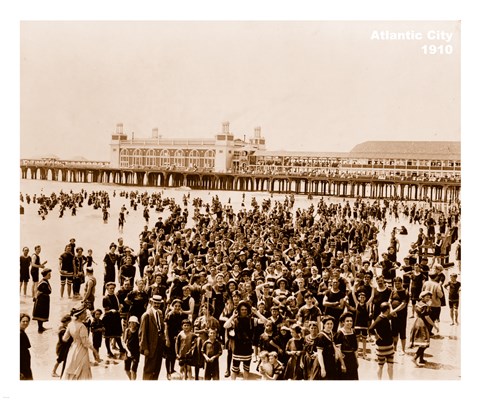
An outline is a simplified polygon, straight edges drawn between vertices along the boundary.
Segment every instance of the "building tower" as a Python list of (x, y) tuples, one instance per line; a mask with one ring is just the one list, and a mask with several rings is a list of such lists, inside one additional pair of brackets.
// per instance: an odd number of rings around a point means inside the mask
[(258, 150), (265, 150), (265, 139), (261, 134), (261, 127), (255, 127), (254, 130), (254, 137), (250, 139), (250, 145), (254, 148)]
[(110, 165), (115, 168), (118, 168), (120, 165), (120, 158), (121, 142), (127, 140), (127, 136), (123, 130), (123, 123), (117, 123), (115, 131), (111, 136), (110, 151)]
[(234, 136), (229, 130), (229, 122), (223, 122), (222, 127), (222, 133), (215, 135), (215, 172), (225, 172), (232, 168), (232, 163), (234, 152)]

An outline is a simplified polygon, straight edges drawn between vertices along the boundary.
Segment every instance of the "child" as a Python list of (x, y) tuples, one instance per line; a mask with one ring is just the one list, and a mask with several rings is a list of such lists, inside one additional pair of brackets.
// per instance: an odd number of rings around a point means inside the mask
[(286, 353), (289, 358), (286, 366), (285, 373), (285, 380), (302, 380), (303, 373), (301, 367), (301, 357), (303, 353), (304, 340), (302, 336), (302, 329), (300, 325), (294, 324), (291, 328), (292, 338), (288, 342), (286, 348)]
[(353, 292), (353, 298), (355, 303), (354, 322), (354, 328), (357, 335), (358, 341), (362, 341), (362, 357), (367, 361), (367, 350), (366, 348), (367, 346), (368, 328), (371, 322), (369, 314), (370, 301), (367, 301), (365, 292), (361, 291), (357, 294), (354, 287)]
[(128, 321), (128, 326), (125, 331), (124, 336), (124, 341), (126, 346), (127, 352), (127, 356), (125, 360), (125, 369), (126, 373), (130, 380), (136, 380), (139, 361), (140, 357), (139, 334), (139, 322), (137, 316), (131, 316)]
[(192, 325), (190, 320), (186, 319), (182, 321), (182, 331), (178, 335), (176, 339), (175, 345), (175, 349), (176, 357), (179, 361), (180, 368), (180, 372), (183, 376), (185, 380), (192, 379), (192, 375), (191, 366), (193, 362), (195, 347), (195, 343), (196, 335), (192, 331)]
[(87, 257), (86, 255), (87, 262), (86, 266), (87, 268), (92, 266), (93, 262), (96, 266), (97, 264), (93, 259), (93, 251), (92, 249), (88, 249), (87, 252)]
[(458, 313), (459, 299), (459, 295), (461, 284), (457, 279), (457, 274), (453, 272), (450, 276), (450, 281), (443, 287), (449, 289), (448, 301), (450, 310), (451, 321), (452, 321), (450, 325), (458, 324)]
[(217, 329), (209, 329), (208, 334), (208, 339), (204, 343), (202, 347), (202, 354), (206, 362), (205, 367), (205, 371), (204, 380), (219, 380), (219, 358), (222, 353), (222, 346), (220, 342), (217, 338)]
[[(101, 346), (102, 339), (103, 335), (105, 329), (104, 328), (103, 321), (100, 319), (103, 312), (101, 309), (96, 309), (93, 313), (90, 323), (90, 329), (92, 333), (92, 342), (93, 346), (98, 353)], [(97, 360), (94, 364), (94, 366), (98, 365)]]
[(273, 366), (270, 364), (269, 359), (269, 352), (267, 351), (263, 351), (259, 353), (260, 362), (258, 368), (258, 370), (262, 376), (263, 381), (264, 380), (268, 380), (268, 379), (273, 377)]
[[(59, 329), (58, 336), (58, 341), (56, 347), (56, 351), (57, 359), (52, 372), (52, 377), (60, 377), (63, 373), (65, 367), (65, 363), (70, 346), (73, 341), (74, 340), (70, 337), (66, 343), (62, 339), (68, 325), (71, 320), (71, 316), (68, 314), (61, 319), (61, 325)], [(58, 366), (63, 362), (62, 370), (62, 374), (58, 376), (57, 371)]]

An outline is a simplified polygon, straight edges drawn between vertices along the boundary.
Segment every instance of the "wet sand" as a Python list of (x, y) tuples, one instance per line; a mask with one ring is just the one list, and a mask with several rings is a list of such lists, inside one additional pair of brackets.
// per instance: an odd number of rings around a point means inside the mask
[[(107, 190), (110, 194), (111, 205), (109, 223), (103, 224), (101, 210), (95, 210), (85, 202), (83, 208), (77, 208), (77, 216), (71, 216), (71, 212), (67, 209), (62, 219), (58, 217), (59, 213), (58, 207), (47, 215), (43, 222), (38, 214), (38, 204), (24, 202), (25, 214), (20, 217), (20, 247), (29, 246), (31, 255), (36, 244), (40, 244), (42, 248), (41, 261), (48, 260), (47, 266), (53, 270), (51, 284), (53, 292), (51, 298), (50, 321), (44, 324), (51, 329), (42, 334), (38, 334), (36, 321), (32, 321), (27, 330), (31, 343), (32, 371), (36, 380), (59, 380), (50, 376), (55, 360), (55, 346), (57, 342), (57, 331), (61, 317), (67, 313), (78, 301), (60, 298), (60, 281), (58, 271), (58, 259), (70, 238), (75, 238), (78, 246), (93, 250), (94, 266), (97, 283), (95, 307), (101, 308), (101, 285), (103, 281), (103, 258), (108, 249), (109, 243), (116, 242), (118, 237), (123, 237), (125, 244), (138, 251), (139, 245), (139, 235), (145, 224), (142, 214), (143, 208), (139, 207), (136, 212), (129, 208), (129, 200), (119, 196), (120, 190), (132, 190), (158, 192), (158, 188), (121, 187), (111, 185), (83, 184), (22, 180), (20, 189), (23, 194), (59, 192), (61, 190), (78, 192), (83, 188), (90, 192), (94, 190)], [(395, 355), (394, 379), (411, 380), (460, 380), (460, 326), (450, 326), (449, 307), (442, 307), (439, 339), (432, 339), (430, 348), (426, 352), (427, 365), (420, 368), (413, 364), (411, 355)], [(416, 241), (419, 225), (412, 225), (401, 215), (399, 223), (389, 218), (386, 230), (379, 233), (379, 252), (385, 252), (392, 227), (404, 225), (408, 231), (408, 235), (396, 235), (400, 241), (399, 261), (403, 259), (411, 242)], [(103, 363), (92, 368), (93, 380), (128, 380), (123, 368), (123, 362), (119, 360), (117, 365)], [(211, 202), (212, 196), (218, 194), (222, 203), (227, 204), (229, 197), (234, 210), (238, 210), (241, 205), (242, 194), (238, 192), (208, 192), (191, 190), (190, 194), (191, 198), (200, 197), (205, 201)], [(370, 361), (359, 359), (359, 374), (361, 380), (376, 380), (376, 363), (370, 354)], [(20, 294), (20, 311), (31, 315), (33, 306), (30, 281), (26, 298)], [(128, 213), (123, 233), (119, 233), (117, 228), (118, 214), (123, 203), (127, 207)], [(317, 205), (318, 197), (311, 201), (305, 196), (297, 196), (294, 209), (307, 207), (312, 203)], [(270, 197), (269, 193), (246, 193), (246, 207), (250, 207), (251, 198), (255, 197), (260, 205), (264, 198)], [(189, 191), (169, 189), (164, 191), (164, 197), (174, 197), (181, 204), (182, 195)], [(150, 209), (150, 228), (161, 214), (165, 219), (168, 215), (168, 210), (158, 214), (154, 209)], [(221, 380), (226, 369), (226, 351), (221, 360)], [(107, 360), (105, 347), (103, 343), (99, 353), (103, 360)], [(137, 372), (141, 379), (143, 367), (143, 355)], [(456, 266), (445, 271), (448, 282), (450, 272), (458, 271)], [(165, 367), (163, 363), (160, 379), (166, 379)], [(274, 195), (273, 199), (283, 201), (286, 195)], [(189, 217), (193, 216), (193, 207), (189, 201)], [(407, 343), (410, 325), (414, 320), (409, 318), (407, 332)], [(345, 200), (332, 198), (327, 201), (343, 202)], [(252, 364), (251, 371), (255, 372), (256, 364)], [(113, 190), (117, 191), (117, 197), (112, 197)], [(252, 374), (254, 379), (260, 378), (257, 374)], [(374, 349), (374, 345), (369, 344), (368, 349)], [(454, 246), (450, 257), (453, 261)]]

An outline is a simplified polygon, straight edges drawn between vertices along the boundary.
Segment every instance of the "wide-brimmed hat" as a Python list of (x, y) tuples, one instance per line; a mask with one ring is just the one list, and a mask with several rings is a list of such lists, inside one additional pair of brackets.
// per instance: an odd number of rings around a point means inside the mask
[(128, 321), (129, 323), (132, 322), (139, 324), (139, 321), (137, 317), (135, 316), (130, 316), (129, 320)]
[(283, 278), (285, 277), (279, 277), (281, 278), (277, 279), (276, 283), (278, 284), (276, 285), (280, 285), (281, 282), (284, 282), (286, 284), (288, 283), (287, 279)]
[(87, 308), (85, 304), (84, 306), (83, 302), (82, 304), (76, 307), (72, 308), (71, 312), (70, 310), (70, 315), (73, 317), (77, 317), (83, 313)]

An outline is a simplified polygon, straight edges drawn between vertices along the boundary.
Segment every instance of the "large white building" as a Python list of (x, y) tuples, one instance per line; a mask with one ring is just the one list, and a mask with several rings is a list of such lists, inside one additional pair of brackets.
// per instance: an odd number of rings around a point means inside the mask
[(248, 156), (257, 150), (265, 150), (265, 139), (262, 135), (260, 126), (255, 128), (253, 137), (247, 141), (236, 138), (230, 130), (229, 122), (223, 122), (222, 132), (217, 134), (212, 138), (196, 139), (182, 139), (164, 138), (159, 135), (157, 128), (153, 128), (151, 138), (129, 138), (123, 129), (123, 124), (117, 124), (115, 133), (111, 135), (110, 154), (110, 165), (115, 168), (168, 168), (178, 170), (195, 170), (204, 171), (227, 172), (245, 167), (248, 160)]
[(418, 180), (446, 178), (461, 181), (461, 155), (460, 142), (384, 141), (369, 141), (358, 144), (349, 152), (317, 152), (267, 151), (265, 139), (262, 135), (260, 127), (255, 128), (253, 137), (247, 141), (235, 137), (228, 122), (223, 122), (222, 131), (211, 138), (197, 139), (162, 138), (155, 127), (150, 138), (128, 138), (123, 129), (123, 124), (117, 124), (116, 131), (111, 137), (110, 166), (114, 168), (165, 169), (180, 171), (206, 171), (263, 174), (271, 175), (340, 176), (374, 176), (384, 179), (392, 177)]

